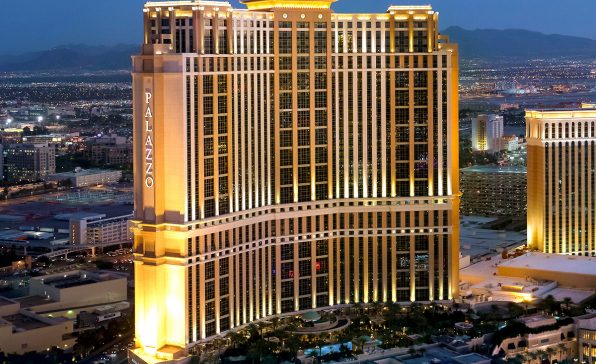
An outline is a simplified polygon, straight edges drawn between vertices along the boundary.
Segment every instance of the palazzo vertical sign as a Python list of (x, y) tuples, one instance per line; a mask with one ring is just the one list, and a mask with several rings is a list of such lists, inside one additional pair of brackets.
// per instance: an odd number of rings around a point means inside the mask
[(145, 107), (144, 120), (145, 140), (144, 144), (145, 148), (145, 158), (144, 179), (145, 187), (150, 190), (154, 185), (154, 177), (153, 148), (154, 144), (153, 131), (153, 123), (152, 100), (153, 96), (151, 91), (147, 90), (145, 92)]

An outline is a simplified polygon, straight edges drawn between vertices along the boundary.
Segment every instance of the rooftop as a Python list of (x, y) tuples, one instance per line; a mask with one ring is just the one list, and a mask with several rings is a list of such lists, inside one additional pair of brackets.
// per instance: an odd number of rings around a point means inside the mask
[[(11, 230), (26, 240), (30, 240), (23, 232), (28, 230), (53, 231), (57, 239), (68, 238), (70, 218), (84, 218), (90, 221), (89, 217), (97, 218), (109, 218), (127, 215), (133, 213), (132, 199), (133, 195), (131, 186), (123, 185), (109, 187), (76, 189), (39, 196), (29, 196), (0, 202), (0, 231), (7, 229)], [(31, 239), (32, 246), (48, 248), (51, 240), (40, 241)]]
[(499, 230), (495, 230), (484, 228), (485, 224), (495, 221), (495, 218), (491, 218), (472, 216), (462, 216), (460, 227), (460, 250), (463, 255), (470, 255), (473, 262), (482, 257), (489, 257), (504, 249), (512, 250), (517, 247), (525, 244), (527, 238), (525, 233), (512, 231)]
[(500, 267), (511, 268), (530, 268), (535, 270), (548, 271), (569, 274), (596, 275), (596, 257), (591, 257), (551, 254), (540, 253), (534, 252), (530, 252), (513, 259), (504, 261), (500, 265)]
[(590, 314), (592, 315), (587, 315), (583, 317), (581, 317), (577, 320), (578, 326), (580, 329), (584, 329), (594, 331), (596, 331), (596, 314)]
[(97, 273), (80, 270), (32, 278), (32, 283), (35, 281), (47, 286), (51, 286), (60, 289), (76, 287), (100, 282), (109, 281), (117, 279), (121, 279), (121, 277), (111, 273), (103, 272)]
[(550, 317), (542, 315), (531, 315), (533, 316), (528, 316), (519, 318), (518, 321), (522, 322), (524, 324), (529, 327), (537, 327), (549, 325), (556, 323), (556, 319), (554, 317)]
[(469, 354), (463, 355), (453, 358), (454, 361), (461, 364), (470, 364), (490, 361), (490, 359), (482, 355), (475, 353), (471, 353)]
[(276, 8), (283, 8), (306, 9), (330, 9), (332, 3), (337, 0), (241, 0), (241, 3), (245, 4), (249, 10), (266, 10)]
[(40, 328), (50, 326), (50, 325), (46, 323), (35, 318), (18, 313), (14, 315), (5, 316), (2, 318), (13, 326), (13, 331), (18, 332), (37, 329)]
[(0, 306), (6, 306), (16, 304), (16, 302), (12, 300), (0, 296)]
[(470, 167), (464, 168), (459, 171), (462, 173), (510, 173), (508, 174), (515, 173), (526, 174), (528, 169), (524, 166), (507, 166), (485, 165), (477, 165)]
[(588, 118), (596, 118), (596, 108), (579, 108), (577, 109), (546, 109), (526, 110), (526, 118), (537, 119), (565, 119)]
[(104, 214), (91, 212), (81, 211), (83, 212), (67, 213), (53, 215), (56, 220), (66, 221), (70, 221), (71, 219), (78, 220), (97, 220), (105, 218), (108, 215)]
[(108, 275), (95, 276), (95, 275), (87, 272), (81, 271), (75, 271), (69, 272), (63, 274), (59, 274), (50, 276), (45, 276), (37, 278), (39, 280), (45, 285), (52, 286), (58, 289), (62, 289), (69, 288), (91, 284), (101, 281), (110, 280), (112, 277)]
[(214, 6), (231, 7), (230, 3), (226, 1), (215, 1), (193, 0), (179, 0), (177, 1), (150, 1), (145, 4), (145, 7), (165, 7), (185, 5), (195, 5), (202, 6), (200, 5)]
[(112, 172), (117, 172), (116, 170), (98, 169), (82, 169), (84, 170), (67, 172), (52, 174), (53, 177), (59, 177), (70, 178), (79, 177), (83, 176), (96, 175)]
[(586, 301), (595, 295), (594, 291), (583, 289), (578, 289), (562, 287), (558, 287), (547, 293), (550, 295), (557, 301), (562, 302), (567, 298), (571, 299), (573, 303), (578, 304)]
[[(556, 282), (532, 280), (514, 277), (494, 276), (487, 277), (470, 275), (469, 271), (461, 274), (462, 278), (462, 282), (479, 282), (466, 287), (466, 283), (462, 285), (462, 292), (467, 296), (479, 297), (477, 296), (489, 297), (493, 301), (506, 301), (515, 302), (532, 301), (538, 298), (543, 298), (549, 294), (556, 285)], [(478, 264), (470, 266), (472, 267), (478, 265)]]
[(427, 364), (431, 363), (436, 362), (437, 358), (441, 363), (450, 363), (454, 357), (458, 356), (456, 353), (451, 351), (444, 348), (437, 347), (433, 347), (428, 349), (423, 356), (417, 357), (412, 357), (401, 361), (406, 364)]
[[(330, 9), (332, 4), (339, 0), (240, 0), (241, 3), (247, 6), (248, 10), (294, 9)], [(176, 1), (150, 1), (145, 4), (146, 11), (161, 9), (165, 10), (172, 7), (183, 7), (187, 6), (198, 7), (203, 7), (230, 8), (233, 6), (227, 1), (195, 0), (178, 0)], [(391, 13), (408, 11), (417, 14), (434, 14), (431, 5), (393, 5), (388, 8), (387, 12)]]
[(55, 301), (46, 297), (37, 295), (33, 295), (35, 296), (28, 296), (20, 298), (15, 299), (15, 301), (19, 302), (21, 306), (21, 308), (27, 308), (46, 304), (50, 303), (54, 303)]

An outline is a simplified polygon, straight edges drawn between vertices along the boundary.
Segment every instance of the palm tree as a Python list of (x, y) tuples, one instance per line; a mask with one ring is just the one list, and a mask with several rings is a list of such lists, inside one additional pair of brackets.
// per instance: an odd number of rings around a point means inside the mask
[(231, 345), (235, 348), (244, 343), (246, 339), (245, 335), (244, 335), (240, 332), (235, 331), (227, 334), (227, 337), (230, 341)]
[(285, 342), (285, 345), (294, 358), (297, 352), (301, 347), (301, 342), (299, 338), (295, 335), (291, 335)]
[(538, 354), (534, 351), (530, 351), (528, 355), (530, 363), (531, 363), (538, 358)]
[(552, 347), (548, 347), (546, 350), (549, 360), (550, 363), (552, 360), (553, 355), (556, 353), (556, 349), (555, 349)]
[(549, 295), (543, 299), (539, 304), (538, 307), (544, 311), (548, 312), (550, 314), (554, 313), (557, 309), (557, 303), (552, 295)]
[(567, 354), (568, 350), (567, 346), (563, 343), (559, 343), (557, 347), (558, 347), (559, 357), (559, 362), (563, 361), (562, 360), (563, 353), (566, 354)]
[(366, 344), (366, 340), (362, 337), (358, 337), (353, 340), (353, 341), (356, 345), (358, 348), (358, 350), (363, 352), (364, 350), (364, 345)]
[(380, 315), (379, 314), (382, 310), (382, 306), (380, 302), (376, 301), (375, 301), (370, 304), (371, 312), (372, 310), (372, 315), (376, 316)]
[(356, 312), (358, 315), (362, 315), (364, 310), (363, 311), (363, 307), (362, 303), (358, 303), (353, 306), (353, 307)]
[(213, 340), (213, 345), (216, 350), (217, 350), (218, 354), (218, 356), (221, 355), (221, 348), (225, 345), (225, 341), (221, 338), (217, 338)]
[(276, 331), (279, 326), (279, 325), (281, 321), (279, 318), (280, 317), (274, 317), (270, 319), (272, 326), (272, 331)]
[(571, 303), (573, 303), (572, 299), (569, 297), (565, 297), (563, 301), (563, 302), (565, 306), (567, 311), (569, 311), (571, 306)]
[(253, 340), (254, 340), (260, 336), (259, 328), (256, 324), (252, 323), (250, 323), (247, 328), (250, 335), (250, 339)]
[(537, 353), (538, 357), (540, 361), (541, 363), (547, 355), (546, 351), (542, 350), (538, 350)]

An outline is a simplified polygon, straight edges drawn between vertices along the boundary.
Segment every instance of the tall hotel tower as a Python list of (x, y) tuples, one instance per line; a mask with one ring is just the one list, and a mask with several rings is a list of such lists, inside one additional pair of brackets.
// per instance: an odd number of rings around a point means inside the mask
[(451, 299), (457, 295), (459, 246), (458, 119), (458, 48), (438, 33), (438, 14), (429, 6), (394, 6), (380, 14), (335, 14), (331, 9), (332, 0), (244, 0), (247, 9), (232, 9), (229, 3), (210, 1), (170, 1), (146, 3), (144, 10), (145, 38), (141, 54), (133, 58), (135, 161), (135, 219), (134, 223), (136, 340), (135, 360), (175, 360), (194, 344), (250, 322), (272, 316), (342, 304), (376, 302), (438, 301)]
[(547, 253), (555, 253), (581, 255), (592, 255), (596, 253), (596, 173), (596, 105), (586, 105), (586, 109), (532, 110), (526, 112), (526, 132), (528, 143), (528, 245)]

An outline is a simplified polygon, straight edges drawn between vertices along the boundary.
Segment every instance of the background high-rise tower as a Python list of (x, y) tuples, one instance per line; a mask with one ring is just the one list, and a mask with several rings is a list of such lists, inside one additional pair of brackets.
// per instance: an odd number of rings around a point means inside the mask
[(438, 33), (438, 14), (429, 6), (395, 6), (380, 14), (335, 14), (330, 10), (331, 0), (246, 0), (249, 11), (232, 9), (228, 3), (211, 1), (148, 2), (145, 7), (145, 42), (141, 56), (135, 56), (133, 68), (135, 153), (135, 297), (137, 358), (174, 359), (195, 343), (247, 323), (266, 317), (340, 304), (381, 301), (399, 302), (449, 300), (457, 295), (459, 243), (458, 122), (458, 49)]
[(503, 117), (496, 115), (478, 115), (478, 117), (472, 120), (472, 148), (477, 151), (483, 151), (496, 152), (500, 151), (502, 147), (501, 139), (503, 136)]
[(596, 203), (595, 174), (596, 160), (594, 143), (596, 142), (596, 109), (586, 105), (587, 108), (575, 109), (527, 110), (526, 121), (528, 148), (528, 246), (549, 253), (556, 253), (586, 255), (593, 255), (596, 251)]

